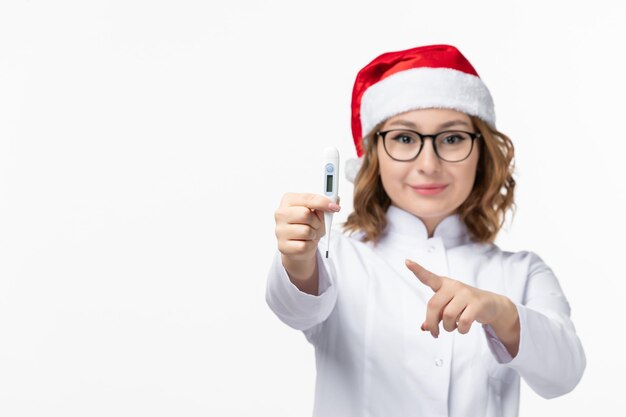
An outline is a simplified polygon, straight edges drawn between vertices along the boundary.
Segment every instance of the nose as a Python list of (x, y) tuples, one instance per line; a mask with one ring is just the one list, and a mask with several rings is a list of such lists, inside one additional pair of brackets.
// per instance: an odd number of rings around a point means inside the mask
[(418, 156), (415, 161), (418, 171), (423, 174), (429, 176), (437, 173), (441, 166), (441, 162), (434, 150), (434, 146), (432, 138), (427, 138), (424, 142), (423, 146)]

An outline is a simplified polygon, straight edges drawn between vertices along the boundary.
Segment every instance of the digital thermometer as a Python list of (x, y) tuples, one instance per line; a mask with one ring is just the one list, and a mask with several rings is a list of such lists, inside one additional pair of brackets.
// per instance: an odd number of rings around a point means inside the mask
[[(337, 203), (338, 199), (339, 167), (339, 153), (336, 147), (327, 147), (324, 152), (324, 181), (323, 185), (324, 195), (335, 203)], [(330, 232), (332, 223), (333, 213), (331, 212), (324, 212), (325, 228), (328, 239), (327, 243), (326, 258), (328, 258), (330, 245)]]

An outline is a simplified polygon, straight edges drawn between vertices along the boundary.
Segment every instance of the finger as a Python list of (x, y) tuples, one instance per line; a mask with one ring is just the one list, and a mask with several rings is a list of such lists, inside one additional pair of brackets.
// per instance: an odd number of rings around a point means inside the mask
[(281, 224), (276, 227), (276, 234), (277, 238), (287, 240), (297, 240), (312, 241), (319, 240), (318, 231), (307, 225), (299, 224), (286, 224), (288, 225)]
[(421, 282), (430, 287), (433, 291), (437, 292), (441, 287), (443, 282), (442, 278), (431, 272), (427, 270), (420, 265), (406, 258), (405, 263), (409, 270), (410, 269)]
[(293, 240), (284, 240), (278, 242), (278, 249), (283, 255), (292, 256), (301, 255), (305, 253), (313, 252), (317, 246), (317, 242), (313, 241)]
[(446, 331), (450, 332), (454, 331), (458, 327), (457, 323), (462, 313), (467, 306), (467, 302), (461, 297), (456, 296), (446, 306), (443, 311), (442, 318), (443, 326)]
[(318, 230), (322, 227), (322, 220), (319, 218), (325, 216), (318, 216), (317, 213), (321, 213), (316, 210), (312, 210), (302, 206), (297, 206), (293, 207), (288, 207), (282, 208), (276, 211), (276, 223), (301, 224), (305, 224), (312, 227), (313, 229)]
[(470, 304), (464, 309), (458, 320), (457, 326), (459, 333), (464, 334), (468, 333), (472, 325), (476, 318), (477, 310), (476, 305)]
[(340, 209), (339, 205), (335, 203), (327, 197), (318, 194), (306, 193), (288, 193), (283, 196), (281, 203), (281, 206), (303, 206), (313, 210), (318, 210), (328, 212), (338, 212)]
[(441, 321), (443, 310), (452, 298), (452, 295), (439, 292), (432, 296), (427, 305), (426, 317), (421, 329), (425, 331), (430, 331), (433, 337), (437, 338), (439, 334), (439, 322)]

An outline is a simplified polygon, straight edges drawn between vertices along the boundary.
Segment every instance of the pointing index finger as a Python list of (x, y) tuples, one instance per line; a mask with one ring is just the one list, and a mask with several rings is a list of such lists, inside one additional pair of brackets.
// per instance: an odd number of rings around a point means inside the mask
[(443, 283), (442, 279), (437, 275), (431, 272), (424, 268), (420, 265), (413, 261), (406, 259), (405, 264), (409, 270), (411, 270), (420, 281), (431, 288), (436, 293), (441, 287)]

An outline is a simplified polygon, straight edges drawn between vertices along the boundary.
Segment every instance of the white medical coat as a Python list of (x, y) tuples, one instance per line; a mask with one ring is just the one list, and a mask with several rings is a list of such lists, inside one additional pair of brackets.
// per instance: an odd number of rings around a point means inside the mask
[[(302, 292), (290, 281), (277, 252), (269, 272), (266, 299), (273, 312), (289, 326), (302, 331), (315, 348), (317, 375), (313, 416), (317, 417), (500, 416), (517, 416), (519, 411), (520, 375), (539, 396), (550, 398), (565, 394), (575, 387), (582, 376), (586, 363), (583, 349), (570, 318), (570, 307), (553, 272), (532, 252), (505, 253), (495, 245), (472, 242), (464, 225), (457, 214), (444, 219), (436, 229), (432, 238), (428, 238), (426, 227), (418, 217), (392, 205), (387, 212), (388, 228), (377, 246), (361, 242), (359, 232), (350, 236), (332, 229), (330, 259), (322, 257), (318, 248), (319, 296), (313, 296)], [(438, 339), (419, 329), (426, 315), (426, 304), (433, 294), (432, 290), (420, 282), (404, 264), (406, 258), (414, 260), (436, 274), (456, 279), (472, 286), (507, 296), (517, 307), (521, 327), (519, 352), (513, 359), (490, 327), (474, 323), (466, 335), (441, 329)], [(320, 242), (320, 248), (326, 251), (326, 235)]]

